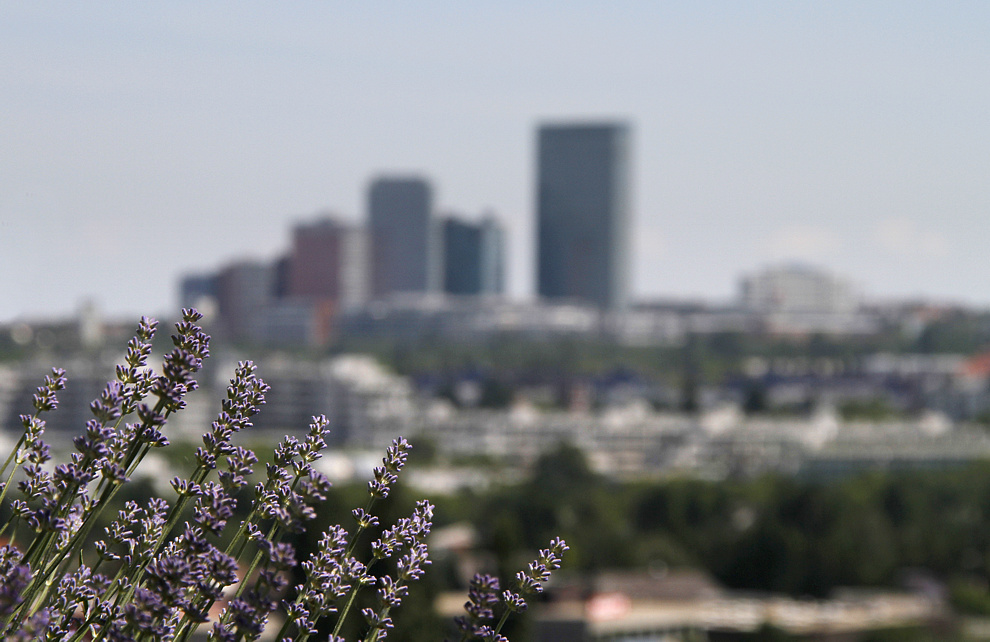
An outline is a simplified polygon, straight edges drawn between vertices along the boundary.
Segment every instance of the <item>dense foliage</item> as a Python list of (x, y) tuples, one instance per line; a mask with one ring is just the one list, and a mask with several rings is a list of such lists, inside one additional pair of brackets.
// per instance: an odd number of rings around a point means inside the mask
[(658, 565), (705, 568), (727, 587), (787, 593), (796, 596), (825, 596), (839, 586), (897, 586), (913, 573), (922, 572), (948, 584), (963, 611), (990, 613), (987, 579), (990, 575), (990, 462), (947, 471), (873, 472), (830, 483), (777, 476), (719, 482), (685, 478), (653, 483), (621, 484), (591, 473), (576, 449), (564, 446), (540, 459), (530, 480), (476, 499), (474, 516), (486, 540), (506, 566), (515, 562), (519, 554), (553, 533), (561, 533), (571, 546), (569, 569), (590, 570), (614, 567), (642, 568)]

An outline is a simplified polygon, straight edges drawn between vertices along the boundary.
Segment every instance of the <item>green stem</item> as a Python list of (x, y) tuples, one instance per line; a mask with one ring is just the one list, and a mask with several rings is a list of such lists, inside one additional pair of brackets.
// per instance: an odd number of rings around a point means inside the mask
[[(42, 575), (47, 577), (59, 567), (66, 558), (68, 554), (75, 550), (80, 540), (89, 534), (91, 527), (85, 527), (90, 523), (90, 517), (94, 512), (99, 513), (101, 502), (95, 502), (90, 505), (80, 518), (81, 523), (79, 528), (70, 540), (69, 544), (59, 550), (50, 550), (55, 540), (50, 540), (39, 555), (39, 568), (44, 568)], [(58, 508), (56, 513), (58, 518), (65, 519), (71, 511), (76, 502), (82, 484), (74, 481), (66, 486), (60, 494), (56, 502)], [(78, 464), (80, 469), (87, 470), (96, 462), (92, 454), (87, 454)], [(112, 429), (117, 430), (123, 420), (122, 415), (114, 425)], [(83, 532), (82, 538), (78, 535)]]
[[(140, 564), (128, 578), (133, 586), (138, 586), (150, 564), (162, 550), (168, 537), (179, 521), (183, 510), (192, 496), (185, 494), (180, 496), (170, 511), (165, 524), (157, 540), (150, 556)], [(209, 469), (200, 465), (191, 476), (191, 481), (196, 484), (201, 483), (209, 473)]]
[(98, 609), (94, 608), (88, 617), (78, 628), (76, 632), (67, 642), (78, 642), (91, 631), (88, 631), (98, 617), (99, 613)]
[[(46, 559), (47, 551), (51, 544), (51, 538), (47, 538), (42, 549), (42, 558), (46, 564), (45, 572), (50, 573), (56, 569), (67, 559), (67, 555), (79, 545), (91, 531), (95, 523), (95, 518), (112, 499), (123, 485), (121, 483), (103, 478), (97, 490), (100, 494), (93, 507), (83, 518), (83, 522), (66, 546), (56, 553), (53, 559)], [(144, 422), (137, 430), (123, 461), (128, 476), (132, 473), (148, 450), (146, 447), (141, 454), (141, 435), (150, 427)], [(16, 623), (18, 628), (26, 617), (31, 615), (43, 606), (44, 601), (35, 603), (27, 613), (22, 609)], [(160, 398), (154, 409), (154, 414), (161, 412), (165, 406), (165, 400)], [(38, 575), (32, 581), (28, 588), (32, 595), (37, 592)], [(106, 595), (111, 595), (116, 587), (112, 584)], [(171, 412), (165, 410), (165, 420)], [(48, 588), (42, 594), (47, 598)], [(16, 630), (8, 627), (5, 632)], [(32, 549), (38, 540), (32, 543)], [(33, 599), (23, 603), (31, 603)], [(50, 582), (45, 582), (50, 588)], [(103, 637), (102, 631), (99, 637)]]
[[(260, 509), (256, 500), (250, 513), (242, 522), (237, 532), (228, 544), (224, 552), (235, 559), (239, 559), (247, 545), (248, 539), (246, 534), (249, 525), (259, 517)], [(273, 491), (277, 481), (269, 477), (263, 489), (262, 494)]]
[(334, 628), (332, 635), (337, 636), (356, 598), (359, 589), (361, 585), (359, 583), (358, 586), (352, 587), (349, 593), (345, 608), (341, 611)]
[(510, 609), (506, 608), (501, 617), (494, 630), (495, 635), (498, 635), (503, 627), (508, 618), (511, 611)]
[[(48, 538), (39, 556), (40, 560), (39, 568), (44, 564), (44, 575), (51, 573), (60, 566), (70, 552), (76, 548), (91, 531), (94, 524), (94, 518), (99, 515), (123, 484), (108, 481), (99, 498), (93, 505), (89, 512), (83, 516), (82, 523), (67, 545), (59, 551), (54, 553), (54, 558), (50, 557), (48, 550), (52, 544), (52, 539)], [(142, 447), (141, 436), (149, 427), (146, 421), (138, 428), (124, 461), (124, 466), (127, 471), (127, 476), (131, 475), (146, 453), (148, 448), (138, 457)], [(165, 408), (165, 400), (160, 398), (153, 411), (154, 415), (160, 412)], [(60, 511), (66, 514), (71, 506), (73, 498), (69, 498), (68, 506), (63, 507)], [(68, 489), (60, 496), (59, 503), (68, 495)], [(165, 420), (170, 412), (165, 411)], [(101, 482), (106, 481), (106, 477)]]
[(17, 534), (16, 525), (20, 518), (18, 515), (14, 515), (11, 519), (6, 522), (0, 529), (0, 538), (2, 538), (7, 529), (11, 527), (11, 534), (7, 543), (8, 546), (14, 546), (15, 540)]
[[(357, 594), (362, 585), (360, 582), (356, 586), (352, 586), (349, 593), (345, 607), (340, 613), (334, 628), (333, 635), (336, 636), (339, 632), (353, 604)], [(351, 539), (344, 554), (343, 559), (350, 557), (356, 547), (359, 536), (366, 530), (366, 526), (359, 523), (358, 527)], [(373, 496), (370, 497), (365, 509), (365, 513), (369, 514), (377, 499)]]
[[(6, 459), (2, 467), (0, 467), (0, 474), (4, 473), (24, 443), (26, 436), (26, 431), (22, 433), (16, 445)], [(0, 505), (2, 505), (12, 481), (14, 475), (17, 469), (16, 465), (12, 467), (7, 475), (2, 491), (0, 491)], [(18, 456), (18, 464), (22, 461)]]
[[(286, 617), (286, 618), (275, 637), (272, 639), (279, 640), (285, 639), (284, 638), (292, 624), (295, 622), (295, 619), (291, 617)], [(297, 602), (299, 601), (297, 596)]]
[[(246, 588), (249, 579), (260, 564), (264, 553), (259, 549), (256, 553), (248, 570), (246, 573), (243, 581), (239, 583), (238, 587), (232, 599), (240, 598)], [(276, 523), (272, 525), (266, 538), (274, 544), (280, 539)]]
[[(25, 430), (20, 436), (17, 442), (5, 460), (2, 466), (0, 466), (0, 476), (5, 472), (18, 452), (26, 439), (27, 431)], [(10, 475), (12, 476), (16, 467), (11, 470)], [(33, 417), (35, 420), (38, 416), (37, 412)], [(8, 484), (10, 478), (8, 476)]]
[[(5, 626), (3, 633), (4, 635), (19, 630), (26, 617), (31, 612), (29, 608), (34, 602), (37, 593), (40, 574), (35, 573), (23, 593), (21, 603), (15, 608)], [(35, 537), (22, 559), (23, 562), (30, 565), (30, 561), (38, 548), (42, 546), (41, 542), (51, 537), (52, 533), (48, 531)]]

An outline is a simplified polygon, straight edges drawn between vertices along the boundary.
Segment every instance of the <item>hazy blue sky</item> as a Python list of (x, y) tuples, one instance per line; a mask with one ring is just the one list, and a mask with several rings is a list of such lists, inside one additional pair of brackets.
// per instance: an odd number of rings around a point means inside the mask
[(439, 210), (475, 215), (491, 208), (510, 230), (510, 291), (520, 296), (532, 293), (535, 127), (545, 120), (620, 118), (634, 126), (633, 293), (637, 296), (733, 296), (740, 274), (782, 260), (804, 260), (849, 276), (871, 297), (924, 296), (990, 305), (990, 2), (444, 2), (277, 2), (59, 3), (0, 1), (0, 320), (70, 312), (88, 295), (110, 314), (166, 314), (176, 306), (176, 282), (182, 272), (212, 269), (236, 257), (272, 258), (288, 246), (290, 225), (326, 209), (356, 221), (364, 217), (367, 182), (378, 173), (416, 173), (432, 178)]

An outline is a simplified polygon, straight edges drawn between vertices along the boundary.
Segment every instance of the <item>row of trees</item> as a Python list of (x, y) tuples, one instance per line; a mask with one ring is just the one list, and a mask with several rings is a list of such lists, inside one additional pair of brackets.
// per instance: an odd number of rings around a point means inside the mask
[(908, 570), (921, 569), (951, 583), (965, 579), (980, 583), (990, 576), (990, 463), (951, 471), (863, 475), (830, 485), (774, 476), (743, 482), (715, 482), (682, 478), (654, 484), (620, 484), (598, 477), (588, 469), (578, 451), (566, 446), (540, 460), (531, 478), (519, 486), (505, 488), (479, 500), (475, 519), (491, 547), (510, 569), (514, 550), (532, 548), (552, 533), (561, 533), (572, 546), (567, 567), (590, 571), (612, 567), (645, 567), (651, 564), (705, 568), (728, 587), (823, 597), (840, 586), (895, 586)]

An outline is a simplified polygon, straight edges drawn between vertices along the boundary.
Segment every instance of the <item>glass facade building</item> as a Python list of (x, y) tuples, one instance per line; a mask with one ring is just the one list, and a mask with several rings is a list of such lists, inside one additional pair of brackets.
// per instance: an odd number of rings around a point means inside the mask
[(477, 224), (450, 217), (442, 221), (443, 268), (443, 291), (450, 294), (469, 295), (502, 294), (504, 290), (504, 231), (495, 218), (488, 216)]
[(624, 308), (628, 298), (629, 228), (629, 127), (620, 123), (549, 125), (541, 127), (538, 134), (537, 235), (538, 250), (537, 265), (538, 294), (547, 298), (569, 298), (593, 304), (603, 309)]
[(372, 292), (376, 297), (398, 292), (427, 292), (436, 290), (439, 280), (439, 253), (436, 247), (436, 232), (432, 220), (432, 191), (428, 182), (418, 178), (379, 178), (372, 183), (369, 190), (369, 227), (371, 247)]

